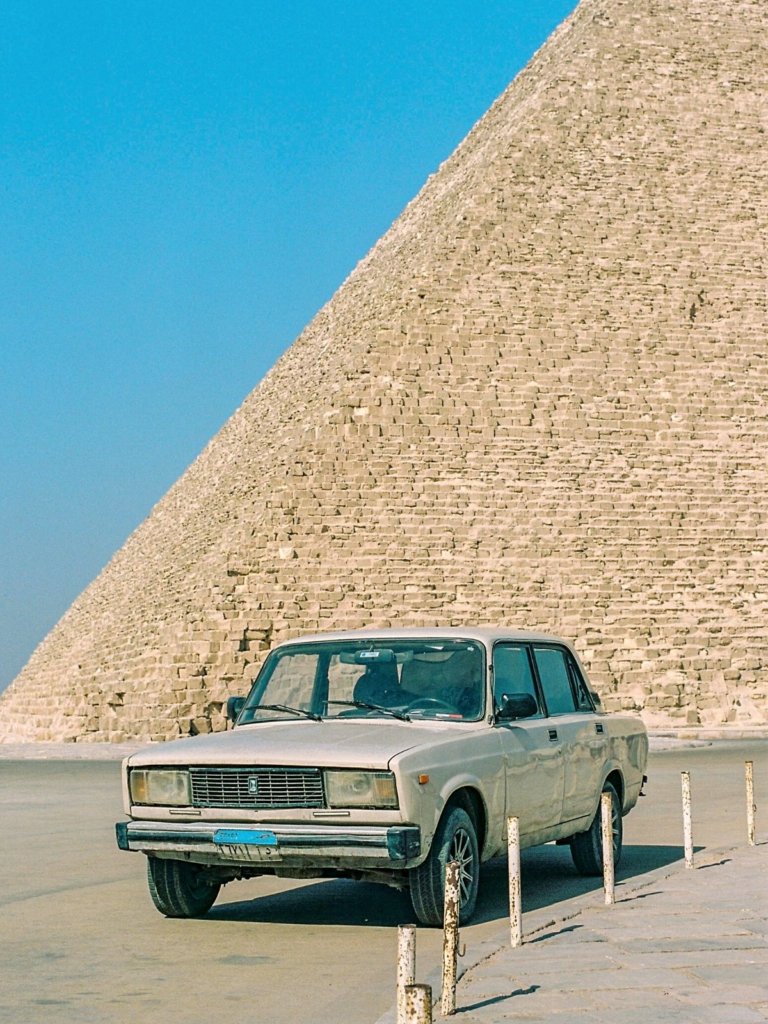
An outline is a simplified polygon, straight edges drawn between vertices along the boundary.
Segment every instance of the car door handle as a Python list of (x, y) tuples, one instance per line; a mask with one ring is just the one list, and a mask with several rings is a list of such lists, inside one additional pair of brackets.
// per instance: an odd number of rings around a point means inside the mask
[(549, 732), (549, 737), (550, 741), (554, 741), (558, 739), (558, 734), (556, 729), (550, 729)]
[(596, 733), (600, 734), (604, 734), (604, 729), (602, 723), (595, 723), (595, 727)]

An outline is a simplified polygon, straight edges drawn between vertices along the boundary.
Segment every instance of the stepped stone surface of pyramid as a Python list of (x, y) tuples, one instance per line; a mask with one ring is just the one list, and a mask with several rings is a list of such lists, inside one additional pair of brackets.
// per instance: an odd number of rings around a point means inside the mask
[(542, 629), (574, 638), (607, 709), (639, 709), (650, 725), (766, 721), (768, 665), (768, 315), (768, 4), (763, 0), (584, 0), (450, 157), (246, 401), (54, 628), (0, 701), (0, 737), (6, 740), (158, 740), (224, 728), (225, 696), (244, 692), (268, 649), (278, 640), (316, 629), (380, 625), (493, 624)]

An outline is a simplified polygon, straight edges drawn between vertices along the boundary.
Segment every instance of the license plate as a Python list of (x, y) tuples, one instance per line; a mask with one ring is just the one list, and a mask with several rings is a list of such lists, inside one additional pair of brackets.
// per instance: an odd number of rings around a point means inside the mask
[(213, 835), (213, 842), (218, 845), (241, 845), (261, 847), (277, 847), (277, 838), (274, 832), (268, 830), (238, 829), (218, 829)]

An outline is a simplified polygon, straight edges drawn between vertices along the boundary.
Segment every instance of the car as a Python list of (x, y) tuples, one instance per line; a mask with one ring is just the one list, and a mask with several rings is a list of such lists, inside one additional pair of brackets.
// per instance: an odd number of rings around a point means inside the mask
[(269, 653), (248, 695), (228, 698), (229, 730), (150, 746), (123, 761), (124, 806), (129, 819), (116, 825), (118, 847), (146, 854), (149, 891), (157, 909), (168, 917), (199, 917), (208, 912), (225, 882), (258, 876), (364, 879), (408, 890), (417, 921), (431, 927), (442, 923), (446, 863), (458, 860), (460, 871), (460, 921), (469, 921), (476, 906), (481, 863), (506, 850), (507, 818), (518, 818), (521, 848), (552, 842), (569, 844), (576, 869), (584, 875), (602, 874), (601, 793), (611, 794), (615, 863), (621, 855), (622, 819), (635, 805), (644, 781), (649, 739), (640, 717), (604, 713), (572, 644), (548, 634), (501, 629), (452, 627), (331, 632), (282, 642)]

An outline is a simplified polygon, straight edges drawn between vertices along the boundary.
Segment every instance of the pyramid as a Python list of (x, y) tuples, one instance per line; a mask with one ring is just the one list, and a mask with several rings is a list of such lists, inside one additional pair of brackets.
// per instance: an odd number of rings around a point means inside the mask
[(244, 692), (266, 653), (278, 640), (320, 629), (363, 626), (492, 624), (544, 629), (574, 639), (607, 709), (637, 709), (653, 725), (765, 722), (768, 717), (768, 464), (768, 145), (768, 5), (764, 0), (582, 0), (238, 410), (46, 638), (0, 701), (2, 740), (157, 740), (225, 728), (225, 696)]

